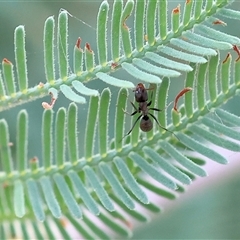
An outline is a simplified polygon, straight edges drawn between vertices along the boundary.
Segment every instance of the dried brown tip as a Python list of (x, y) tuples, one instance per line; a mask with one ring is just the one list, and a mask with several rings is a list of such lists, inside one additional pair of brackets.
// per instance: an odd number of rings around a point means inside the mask
[(186, 0), (186, 4), (192, 3), (191, 2), (191, 0)]
[(38, 85), (38, 88), (43, 88), (44, 87), (44, 83), (40, 82)]
[(237, 45), (233, 45), (233, 50), (237, 52), (238, 56), (239, 57), (235, 60), (236, 62), (239, 61), (240, 57), (240, 51)]
[(64, 218), (60, 218), (59, 220), (61, 225), (62, 225), (62, 227), (66, 228), (68, 224), (68, 221), (65, 219)]
[(52, 106), (46, 102), (42, 102), (42, 106), (43, 108), (48, 110), (53, 108), (52, 107)]
[(126, 23), (126, 21), (130, 15), (127, 15), (125, 19), (124, 20), (122, 26), (123, 24), (123, 29), (124, 27), (127, 31), (129, 28)]
[(212, 23), (212, 24), (217, 25), (221, 25), (226, 26), (228, 25), (224, 22), (218, 19), (217, 20)]
[(111, 65), (111, 69), (115, 69), (118, 65), (118, 63), (114, 62), (112, 62)]
[(80, 47), (81, 42), (81, 38), (79, 37), (76, 42), (76, 46), (78, 49), (82, 49)]
[(223, 64), (226, 63), (230, 56), (230, 53), (228, 53), (226, 57), (223, 61)]
[(43, 108), (48, 110), (53, 108), (54, 105), (56, 101), (56, 98), (54, 98), (52, 92), (49, 92), (49, 93), (51, 96), (51, 101), (49, 105), (47, 102), (42, 102), (42, 104)]
[(85, 43), (87, 44), (85, 45), (86, 49), (90, 52), (92, 52), (92, 51), (91, 47), (89, 43)]
[(174, 105), (173, 109), (177, 112), (178, 112), (177, 106), (179, 98), (188, 92), (192, 90), (192, 88), (191, 87), (187, 87), (185, 88), (178, 93), (174, 101)]
[(38, 158), (36, 156), (32, 158), (29, 160), (30, 165), (31, 164), (36, 163), (38, 162)]
[(4, 58), (3, 61), (3, 63), (12, 65), (12, 63), (6, 58)]
[(179, 14), (180, 12), (180, 4), (175, 8), (174, 8), (172, 12), (174, 13), (172, 14)]

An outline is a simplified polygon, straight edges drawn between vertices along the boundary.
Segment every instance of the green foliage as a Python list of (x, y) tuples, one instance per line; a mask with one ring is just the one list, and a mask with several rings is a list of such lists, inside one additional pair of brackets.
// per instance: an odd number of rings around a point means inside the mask
[[(0, 110), (7, 109), (51, 93), (52, 99), (51, 104), (42, 103), (45, 109), (42, 116), (42, 159), (28, 159), (29, 137), (28, 125), (31, 120), (27, 111), (23, 109), (19, 112), (17, 120), (16, 153), (11, 149), (9, 127), (5, 119), (0, 119), (0, 156), (1, 164), (0, 181), (3, 186), (0, 190), (0, 204), (1, 238), (9, 237), (7, 224), (15, 231), (15, 222), (19, 221), (21, 225), (21, 233), (24, 238), (30, 238), (30, 233), (24, 224), (31, 222), (36, 238), (46, 238), (39, 230), (39, 226), (43, 227), (48, 238), (53, 238), (54, 234), (49, 224), (55, 225), (65, 239), (71, 237), (64, 227), (64, 220), (58, 220), (64, 215), (84, 238), (110, 238), (100, 226), (94, 225), (89, 216), (95, 215), (98, 220), (117, 234), (124, 236), (131, 236), (129, 226), (132, 218), (144, 222), (148, 220), (147, 213), (138, 211), (134, 206), (139, 205), (145, 209), (156, 213), (160, 211), (159, 207), (149, 201), (146, 189), (168, 199), (174, 199), (177, 192), (184, 191), (183, 184), (189, 184), (197, 176), (207, 176), (202, 166), (205, 162), (204, 157), (225, 165), (228, 161), (209, 145), (210, 143), (235, 152), (240, 151), (239, 136), (231, 126), (239, 126), (240, 118), (220, 109), (221, 105), (235, 95), (239, 89), (240, 61), (233, 62), (230, 54), (223, 62), (220, 56), (226, 54), (221, 50), (227, 50), (240, 45), (240, 39), (215, 30), (211, 17), (223, 16), (240, 20), (238, 12), (227, 9), (228, 1), (206, 1), (205, 5), (200, 1), (186, 1), (182, 17), (179, 6), (172, 11), (170, 29), (167, 23), (167, 1), (127, 1), (124, 6), (122, 0), (114, 0), (111, 24), (111, 40), (107, 39), (107, 26), (109, 7), (107, 0), (102, 2), (97, 18), (97, 49), (99, 66), (95, 64), (95, 54), (88, 42), (82, 50), (80, 37), (73, 50), (73, 65), (74, 73), (69, 74), (68, 35), (68, 14), (65, 10), (60, 12), (57, 25), (57, 42), (59, 79), (56, 79), (54, 48), (55, 21), (52, 16), (46, 20), (44, 30), (44, 59), (46, 83), (28, 88), (25, 42), (25, 31), (22, 25), (15, 30), (16, 81), (12, 64), (8, 59), (3, 59), (3, 79), (0, 77)], [(124, 136), (126, 115), (123, 111), (126, 107), (128, 93), (126, 88), (134, 88), (133, 82), (109, 75), (121, 68), (135, 78), (150, 84), (152, 107), (162, 109), (156, 116), (161, 126), (154, 124), (153, 131), (143, 134), (136, 125), (130, 136)], [(166, 108), (170, 82), (170, 78), (179, 77), (182, 73), (186, 73), (185, 86), (194, 89), (185, 95), (184, 102), (179, 108), (179, 112), (172, 110), (171, 122), (167, 117)], [(79, 134), (77, 114), (79, 108), (76, 103), (87, 103), (86, 99), (82, 95), (90, 96), (86, 126)], [(98, 78), (106, 83), (120, 88), (117, 96), (107, 88), (100, 93), (95, 89), (88, 88), (84, 84)], [(61, 107), (54, 113), (53, 109), (59, 90), (72, 102), (67, 109)], [(115, 123), (110, 121), (111, 110), (110, 103), (111, 99), (116, 99)], [(134, 19), (133, 42), (127, 22), (132, 13)], [(114, 124), (114, 137), (109, 140), (109, 128)], [(79, 150), (79, 135), (84, 148), (84, 153)], [(137, 116), (133, 116), (132, 121), (133, 127)], [(112, 59), (108, 61), (109, 48)], [(16, 167), (13, 163), (16, 154)], [(153, 178), (157, 183), (148, 179)], [(215, 115), (210, 112), (215, 110)]]

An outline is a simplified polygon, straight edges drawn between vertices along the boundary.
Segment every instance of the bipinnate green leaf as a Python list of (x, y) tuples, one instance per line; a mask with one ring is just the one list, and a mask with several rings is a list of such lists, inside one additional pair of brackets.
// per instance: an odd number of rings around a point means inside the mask
[(190, 137), (184, 134), (180, 133), (179, 132), (178, 136), (182, 143), (186, 144), (185, 145), (193, 150), (194, 150), (207, 157), (217, 162), (222, 164), (226, 164), (227, 162), (227, 160), (221, 155), (217, 152), (208, 147), (207, 147), (201, 143)]
[(21, 222), (21, 229), (22, 235), (24, 238), (25, 239), (30, 239), (30, 237), (28, 233), (27, 226), (26, 227), (25, 222)]
[(206, 129), (197, 125), (193, 125), (188, 129), (191, 131), (195, 133), (201, 137), (209, 141), (214, 144), (227, 149), (233, 151), (237, 152), (240, 151), (240, 144), (234, 142), (227, 139), (221, 137), (214, 133), (210, 132)]
[(44, 239), (44, 235), (43, 234), (39, 229), (36, 223), (36, 221), (32, 221), (31, 223), (33, 227), (33, 230), (37, 239)]
[(5, 173), (7, 174), (11, 174), (13, 170), (13, 161), (10, 146), (11, 146), (10, 141), (9, 135), (9, 131), (7, 123), (4, 119), (1, 119), (0, 122), (0, 145), (1, 147), (0, 152), (2, 167)]
[(206, 64), (201, 64), (197, 70), (198, 78), (197, 76), (197, 81), (194, 82), (197, 82), (197, 92), (196, 90), (197, 103), (198, 109), (203, 109), (206, 105), (206, 90), (205, 92), (206, 84), (206, 78), (207, 64), (205, 63)]
[(195, 27), (202, 35), (210, 38), (215, 39), (218, 41), (221, 41), (229, 43), (233, 45), (240, 45), (240, 39), (236, 37), (230, 35), (216, 30), (212, 28), (203, 25), (199, 25)]
[(55, 152), (56, 158), (55, 156), (56, 162), (56, 163), (58, 166), (62, 166), (64, 164), (65, 160), (65, 146), (66, 130), (65, 132), (66, 125), (65, 127), (66, 121), (66, 111), (64, 108), (60, 108), (57, 113), (55, 125), (56, 126), (55, 133)]
[(117, 151), (121, 151), (123, 143), (122, 141), (124, 136), (124, 128), (125, 118), (125, 114), (123, 110), (124, 109), (126, 108), (128, 93), (126, 90), (127, 89), (122, 88), (118, 93), (117, 100), (117, 107), (115, 115), (115, 125), (114, 129), (115, 139), (114, 144), (115, 142), (115, 148)]
[(165, 186), (171, 189), (176, 189), (177, 187), (175, 183), (164, 175), (158, 171), (150, 164), (144, 159), (139, 155), (137, 153), (131, 152), (129, 155), (130, 158), (145, 172), (151, 177), (161, 183)]
[(16, 92), (16, 85), (14, 75), (13, 69), (13, 65), (8, 59), (4, 58), (2, 62), (3, 72), (3, 74), (5, 82), (6, 87), (7, 95), (14, 95)]
[(90, 99), (89, 105), (89, 109), (87, 119), (87, 124), (85, 132), (85, 157), (87, 161), (92, 161), (94, 143), (95, 139), (96, 130), (96, 126), (98, 114), (98, 111), (95, 110), (98, 109), (99, 103), (99, 97), (93, 97), (93, 95)]
[(128, 0), (125, 5), (122, 12), (121, 17), (121, 22), (120, 20), (121, 26), (121, 30), (122, 40), (123, 48), (125, 56), (125, 57), (129, 58), (131, 56), (132, 52), (132, 46), (131, 42), (130, 35), (129, 27), (128, 27), (126, 22), (129, 17), (131, 14), (133, 10), (134, 5), (134, 1), (132, 0)]
[(60, 218), (62, 214), (61, 215), (61, 210), (58, 202), (54, 193), (54, 190), (52, 186), (51, 181), (48, 177), (43, 176), (40, 180), (40, 183), (42, 188), (46, 203), (47, 203), (49, 209), (52, 213), (54, 217), (59, 218)]
[(67, 218), (73, 226), (77, 229), (78, 229), (78, 232), (81, 233), (82, 236), (86, 239), (94, 239), (94, 236), (92, 231), (90, 229), (90, 231), (88, 230), (83, 226), (82, 225), (79, 221), (75, 220), (77, 219), (75, 218), (68, 213), (66, 215)]
[(59, 69), (59, 73), (60, 77), (62, 80), (66, 80), (67, 79), (69, 67), (68, 62), (68, 15), (67, 11), (64, 10), (60, 12), (58, 19), (58, 31), (57, 35), (58, 47)]
[(187, 72), (192, 71), (192, 69), (189, 65), (178, 62), (176, 62), (161, 56), (155, 53), (147, 52), (145, 55), (147, 58), (154, 62), (173, 69), (182, 71)]
[(124, 204), (118, 197), (113, 194), (110, 194), (110, 196), (119, 207), (125, 212), (135, 219), (142, 222), (146, 222), (148, 221), (148, 217), (146, 215), (141, 213), (136, 210), (131, 209), (129, 208), (125, 205)]
[(206, 59), (200, 56), (183, 52), (184, 51), (179, 51), (167, 46), (165, 47), (159, 47), (158, 50), (163, 53), (169, 56), (173, 56), (174, 57), (182, 60), (191, 62), (196, 63), (206, 63), (207, 61)]
[(76, 200), (70, 190), (69, 187), (66, 182), (63, 176), (58, 173), (56, 173), (53, 177), (54, 180), (61, 195), (63, 199), (63, 200), (67, 206), (72, 215), (77, 218), (82, 218), (82, 211), (81, 211), (79, 206), (76, 201)]
[(182, 19), (183, 17), (183, 25), (185, 26), (189, 24), (191, 17), (192, 14), (194, 1), (190, 0), (191, 1), (185, 1), (183, 16)]
[(135, 208), (135, 204), (134, 203), (128, 194), (124, 189), (119, 181), (113, 172), (108, 165), (102, 162), (102, 163), (99, 164), (100, 169), (103, 174), (111, 186), (113, 190), (117, 196), (124, 204), (126, 206), (130, 209), (134, 209)]
[(149, 201), (146, 194), (144, 192), (140, 187), (138, 184), (122, 159), (118, 157), (116, 157), (115, 159), (114, 157), (114, 162), (119, 172), (124, 180), (125, 184), (127, 185), (129, 189), (137, 198), (138, 199), (145, 204), (148, 204), (149, 202)]
[(185, 31), (187, 32), (183, 33), (183, 37), (185, 37), (191, 42), (199, 44), (199, 45), (211, 48), (222, 50), (227, 50), (232, 48), (232, 44), (228, 43), (229, 42), (222, 41), (218, 39), (213, 39), (206, 37), (205, 37), (200, 34), (193, 33), (190, 31)]
[(40, 195), (39, 189), (36, 181), (32, 179), (28, 179), (26, 182), (28, 192), (28, 196), (30, 203), (32, 207), (32, 209), (36, 218), (40, 221), (44, 221), (45, 217), (45, 214), (43, 208), (42, 199)]
[(147, 180), (141, 179), (143, 178), (138, 178), (137, 181), (139, 184), (145, 187), (152, 192), (155, 193), (160, 196), (164, 197), (168, 199), (175, 199), (176, 197), (173, 193), (157, 186), (155, 185), (157, 184), (152, 183)]
[(228, 137), (236, 140), (240, 141), (240, 137), (239, 133), (234, 130), (233, 128), (226, 126), (222, 123), (220, 123), (215, 120), (208, 117), (203, 117), (205, 118), (201, 119), (201, 122), (210, 128), (214, 130), (219, 132), (219, 133), (223, 134)]
[(78, 152), (78, 136), (77, 131), (78, 133), (77, 126), (78, 119), (77, 117), (78, 109), (76, 104), (75, 103), (71, 103), (69, 106), (67, 113), (67, 133), (68, 151), (68, 156), (69, 160), (73, 163), (75, 163), (79, 157)]
[[(0, 111), (51, 94), (51, 102), (42, 115), (42, 128), (34, 127), (42, 133), (38, 135), (42, 143), (39, 149), (43, 155), (27, 156), (32, 144), (28, 139), (28, 125), (32, 125), (27, 110), (21, 110), (16, 118), (17, 132), (13, 137), (8, 133), (15, 129), (3, 119), (0, 120), (0, 162), (1, 170), (0, 181), (3, 186), (1, 191), (0, 214), (4, 224), (0, 226), (0, 239), (19, 236), (25, 239), (33, 238), (30, 229), (36, 239), (55, 239), (55, 228), (65, 240), (73, 238), (67, 229), (71, 225), (79, 235), (87, 239), (111, 239), (112, 237), (104, 228), (109, 228), (112, 233), (127, 237), (131, 236), (131, 224), (133, 220), (144, 222), (149, 220), (147, 212), (157, 213), (161, 210), (157, 203), (149, 197), (148, 191), (168, 199), (175, 199), (177, 195), (186, 191), (182, 184), (188, 184), (199, 176), (207, 176), (202, 166), (210, 160), (225, 164), (228, 160), (215, 149), (215, 145), (237, 152), (240, 150), (239, 135), (234, 127), (239, 127), (240, 123), (239, 117), (219, 109), (222, 104), (238, 93), (240, 84), (239, 38), (216, 30), (216, 25), (222, 16), (234, 19), (237, 25), (239, 14), (236, 10), (224, 10), (230, 1), (186, 1), (184, 7), (176, 4), (173, 9), (168, 9), (168, 1), (129, 1), (114, 0), (110, 31), (108, 29), (108, 14), (112, 5), (105, 1), (101, 3), (97, 19), (97, 49), (91, 39), (80, 48), (82, 38), (78, 38), (73, 50), (73, 66), (69, 66), (68, 45), (68, 16), (72, 15), (65, 10), (59, 12), (56, 40), (57, 45), (54, 40), (55, 23), (53, 16), (47, 19), (44, 26), (43, 46), (46, 83), (40, 83), (34, 87), (28, 87), (27, 65), (25, 45), (25, 31), (23, 26), (16, 27), (14, 39), (16, 73), (10, 60), (3, 58), (0, 76)], [(184, 104), (178, 106), (178, 111), (168, 109), (175, 97), (168, 92), (177, 87), (174, 77), (182, 75), (186, 75), (184, 87), (193, 89), (181, 99)], [(148, 95), (147, 106), (136, 101), (136, 84), (141, 81), (145, 83)], [(114, 87), (110, 91), (107, 87), (100, 94), (95, 87), (88, 88), (87, 82), (98, 78)], [(147, 114), (153, 122), (153, 129), (146, 133), (142, 132), (136, 119), (140, 120)], [(60, 101), (55, 104), (59, 90), (69, 99), (76, 103), (71, 103), (67, 109), (63, 107), (57, 108)], [(111, 74), (121, 68), (130, 75), (124, 81)], [(90, 96), (89, 105), (85, 108), (89, 113), (78, 112), (78, 104), (88, 101), (82, 95)], [(58, 54), (57, 64), (59, 71), (59, 80), (55, 75), (54, 46)], [(233, 55), (222, 53), (221, 50), (234, 49)], [(99, 65), (95, 64), (95, 51), (98, 55)], [(171, 13), (169, 29), (167, 13)], [(116, 87), (121, 87), (116, 98)], [(172, 110), (172, 119), (166, 115)], [(45, 222), (41, 226), (35, 219)], [(108, 39), (107, 32), (111, 32), (111, 39)], [(17, 142), (11, 143), (12, 137)], [(15, 215), (21, 219), (15, 220)], [(84, 118), (87, 114), (86, 124)], [(155, 120), (159, 121), (160, 127)]]
[(115, 0), (113, 4), (112, 18), (111, 25), (111, 48), (112, 58), (114, 62), (117, 62), (119, 60), (120, 54), (120, 34), (121, 26), (120, 28), (121, 23), (120, 18), (121, 20), (121, 14), (123, 5), (123, 1), (121, 0)]
[(93, 169), (87, 166), (88, 167), (84, 167), (84, 172), (86, 176), (92, 187), (96, 193), (99, 199), (105, 208), (109, 211), (114, 211), (115, 209), (113, 204), (108, 195), (106, 191), (100, 183), (100, 182)]
[(125, 69), (129, 74), (138, 79), (145, 82), (154, 83), (161, 83), (161, 79), (160, 78), (156, 76), (145, 72), (140, 70), (131, 64), (127, 63), (123, 63), (122, 65), (123, 69)]
[(25, 209), (25, 205), (24, 190), (23, 182), (19, 180), (17, 180), (16, 182), (15, 180), (14, 187), (13, 197), (14, 207), (14, 211), (16, 215), (16, 216), (20, 218), (24, 216), (26, 211)]
[(240, 19), (240, 12), (235, 10), (223, 8), (224, 9), (222, 9), (217, 13), (221, 16), (223, 16), (227, 18), (238, 20)]
[(229, 88), (230, 82), (231, 62), (232, 58), (230, 54), (229, 53), (224, 61), (223, 60), (221, 71), (221, 84), (222, 90), (225, 94), (228, 93), (230, 86)]
[(144, 23), (145, 5), (145, 0), (141, 1), (136, 1), (135, 12), (134, 17), (135, 17), (134, 22), (135, 32), (134, 30), (135, 45), (136, 49), (140, 52), (143, 50), (144, 42)]
[(17, 146), (16, 155), (17, 155), (16, 159), (17, 159), (18, 168), (19, 172), (25, 171), (27, 168), (27, 160), (28, 142), (28, 115), (26, 110), (23, 110), (19, 112), (17, 120), (17, 131), (16, 142), (18, 143)]
[(72, 182), (82, 199), (85, 205), (86, 205), (90, 212), (91, 212), (95, 215), (99, 215), (99, 211), (97, 203), (94, 200), (90, 194), (85, 187), (83, 183), (80, 178), (75, 171), (70, 171), (69, 170), (68, 175)]
[(99, 145), (99, 149), (101, 156), (106, 156), (106, 155), (108, 151), (108, 135), (109, 118), (108, 120), (109, 112), (109, 107), (111, 99), (111, 94), (109, 89), (104, 89), (101, 95), (99, 106), (98, 121)]
[(99, 96), (99, 92), (97, 90), (91, 89), (87, 87), (80, 82), (76, 80), (75, 79), (72, 83), (72, 87), (73, 86), (75, 90), (84, 95), (89, 96)]
[(173, 33), (177, 33), (178, 30), (180, 25), (180, 5), (177, 6), (177, 7), (172, 10), (171, 19), (171, 29)]
[(69, 86), (65, 85), (61, 85), (60, 88), (60, 89), (65, 96), (65, 97), (74, 102), (83, 104), (86, 103), (86, 99), (83, 97), (75, 93)]
[(125, 80), (121, 80), (117, 78), (113, 77), (101, 72), (100, 72), (95, 75), (101, 80), (108, 84), (119, 87), (124, 88), (134, 88), (134, 87), (133, 83), (130, 82)]
[(53, 141), (52, 133), (53, 129), (52, 128), (53, 114), (52, 110), (45, 110), (43, 115), (42, 122), (42, 143), (43, 149), (43, 165), (47, 170), (52, 165), (53, 149), (52, 143)]
[(178, 162), (183, 166), (193, 173), (202, 177), (205, 176), (206, 176), (206, 172), (201, 168), (197, 165), (191, 161), (180, 152), (167, 142), (165, 141), (166, 142), (161, 142), (160, 145), (165, 152)]
[(150, 148), (148, 147), (144, 147), (143, 149), (145, 153), (149, 156), (151, 160), (157, 163), (161, 168), (162, 169), (175, 178), (181, 182), (185, 184), (189, 184), (191, 183), (191, 179), (186, 175), (173, 166), (172, 164), (168, 163), (168, 161), (164, 159), (157, 153)]
[(69, 234), (66, 229), (67, 228), (62, 227), (64, 226), (64, 219), (59, 219), (61, 220), (54, 218), (53, 220), (55, 224), (56, 229), (58, 229), (61, 234), (61, 236), (65, 239), (71, 239), (70, 235)]
[(138, 58), (134, 58), (133, 60), (133, 64), (139, 68), (145, 71), (155, 75), (159, 75), (167, 77), (176, 77), (181, 75), (180, 72), (173, 70), (165, 68), (160, 67), (152, 64), (148, 62)]
[(18, 26), (15, 30), (14, 40), (15, 50), (15, 57), (16, 65), (18, 80), (19, 90), (24, 93), (26, 93), (28, 86), (27, 68), (26, 61), (25, 39), (25, 33), (24, 26)]
[(146, 31), (148, 44), (151, 46), (155, 43), (156, 29), (156, 25), (155, 21), (156, 19), (157, 1), (149, 1), (147, 2), (146, 17)]
[(102, 212), (99, 216), (99, 219), (104, 223), (110, 228), (118, 234), (120, 234), (122, 236), (127, 237), (129, 238), (132, 234), (132, 232), (125, 226), (114, 221), (111, 220), (113, 219), (107, 216), (109, 215), (106, 215), (106, 214)]
[[(189, 52), (193, 53), (191, 54), (196, 54), (204, 56), (213, 56), (217, 55), (217, 53), (214, 49), (210, 48), (202, 47), (191, 43), (187, 41), (185, 41), (182, 39), (174, 38), (170, 40), (170, 43), (177, 47)], [(191, 2), (193, 1), (188, 1)]]
[(95, 224), (92, 220), (93, 219), (90, 219), (86, 216), (84, 216), (84, 221), (89, 228), (89, 229), (93, 229), (91, 230), (93, 231), (95, 235), (97, 235), (99, 239), (103, 239), (110, 240), (110, 237), (102, 227)]
[(74, 67), (73, 65), (74, 72), (77, 76), (81, 75), (81, 74), (83, 70), (83, 50), (80, 46), (81, 42), (81, 38), (79, 37), (77, 40), (77, 41), (74, 47), (73, 56), (73, 63)]
[(97, 19), (97, 44), (99, 63), (103, 66), (105, 66), (107, 62), (107, 35), (107, 23), (108, 17), (109, 5), (107, 1), (103, 1), (100, 6), (99, 9)]
[(45, 73), (47, 81), (50, 83), (55, 80), (55, 74), (54, 55), (54, 35), (55, 21), (53, 16), (49, 17), (48, 17), (44, 25), (44, 34), (43, 39), (44, 45), (44, 61)]

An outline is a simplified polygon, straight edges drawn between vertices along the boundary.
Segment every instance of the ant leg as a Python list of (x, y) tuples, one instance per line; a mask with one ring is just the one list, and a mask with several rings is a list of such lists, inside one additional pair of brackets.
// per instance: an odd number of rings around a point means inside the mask
[(134, 128), (136, 124), (142, 116), (143, 115), (139, 115), (139, 116), (134, 123), (132, 127), (129, 131), (121, 140), (122, 142), (122, 139), (129, 135), (132, 131)]
[(139, 116), (135, 121), (132, 127), (126, 135), (126, 136), (130, 134), (135, 126), (136, 124), (142, 116), (143, 115), (139, 115)]
[(122, 109), (124, 113), (125, 113), (131, 116), (135, 115), (138, 111), (137, 107), (133, 104), (134, 103), (130, 101), (131, 105), (134, 107), (135, 111), (132, 113), (131, 114), (127, 112), (123, 109)]
[(171, 133), (172, 134), (180, 141), (178, 137), (175, 135), (177, 134), (175, 134), (171, 131), (160, 125), (159, 121), (157, 119), (153, 114), (149, 113), (150, 116), (157, 122), (158, 126), (166, 131)]
[(159, 111), (163, 111), (161, 109), (155, 108), (149, 108), (149, 110)]
[(168, 108), (173, 102), (173, 101), (169, 103), (163, 110), (156, 108), (149, 108), (149, 110), (162, 111)]
[(133, 113), (129, 113), (123, 109), (121, 110), (126, 114), (130, 115), (131, 116), (135, 115), (138, 111), (134, 111)]
[(150, 106), (152, 103), (153, 91), (151, 94), (151, 99), (147, 105), (148, 106)]
[(138, 109), (134, 104), (134, 103), (130, 101), (131, 105), (133, 106), (136, 111), (138, 111)]

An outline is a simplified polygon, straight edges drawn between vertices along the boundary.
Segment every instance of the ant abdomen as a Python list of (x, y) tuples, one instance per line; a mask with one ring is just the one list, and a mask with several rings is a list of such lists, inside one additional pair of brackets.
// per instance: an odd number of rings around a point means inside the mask
[(148, 131), (152, 130), (153, 126), (153, 124), (151, 120), (148, 116), (149, 115), (144, 115), (146, 116), (143, 116), (140, 122), (140, 129), (144, 132), (150, 132)]

